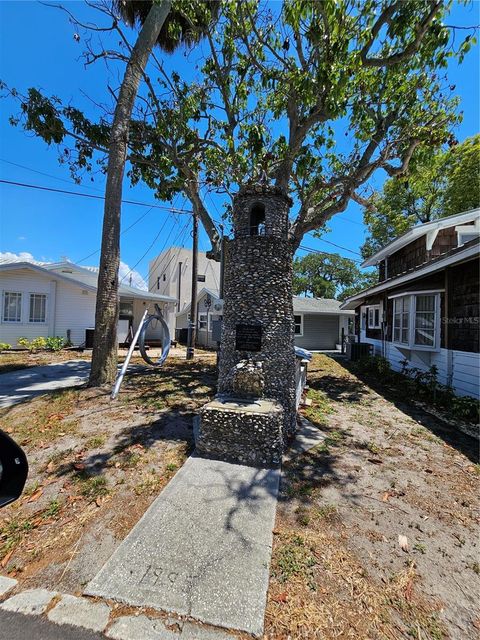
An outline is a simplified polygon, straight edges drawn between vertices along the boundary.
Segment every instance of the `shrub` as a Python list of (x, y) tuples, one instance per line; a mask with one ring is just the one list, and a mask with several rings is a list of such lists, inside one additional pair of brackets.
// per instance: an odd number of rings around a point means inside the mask
[(384, 378), (388, 378), (392, 373), (390, 362), (385, 358), (381, 356), (368, 356), (357, 361), (355, 369), (365, 373), (370, 374)]
[(7, 343), (0, 342), (0, 351), (5, 351), (11, 349), (11, 345)]
[(17, 340), (17, 344), (26, 348), (32, 353), (46, 348), (47, 339), (43, 337), (37, 337), (29, 341), (26, 337), (21, 337)]
[(419, 398), (433, 405), (446, 409), (451, 417), (467, 422), (476, 423), (480, 422), (480, 403), (473, 397), (460, 397), (455, 395), (451, 387), (444, 386), (438, 382), (438, 369), (436, 365), (431, 365), (427, 372), (415, 367), (408, 367), (409, 361), (405, 359), (401, 361), (401, 372), (392, 371), (389, 361), (379, 356), (371, 356), (352, 364), (352, 367), (355, 371), (380, 378), (382, 383), (389, 382), (400, 384), (406, 397)]
[(56, 336), (58, 337), (49, 337), (45, 339), (45, 345), (48, 350), (57, 351), (61, 350), (65, 345), (65, 342), (64, 338), (60, 337)]
[(475, 398), (454, 396), (452, 400), (451, 409), (454, 416), (461, 420), (478, 424), (480, 421), (480, 403)]

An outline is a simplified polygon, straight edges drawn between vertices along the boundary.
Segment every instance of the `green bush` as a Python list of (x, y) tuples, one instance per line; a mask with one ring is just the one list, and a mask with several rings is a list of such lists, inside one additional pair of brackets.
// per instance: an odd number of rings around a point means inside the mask
[(438, 382), (438, 367), (434, 364), (426, 371), (413, 367), (409, 367), (409, 361), (405, 359), (401, 361), (401, 372), (393, 371), (388, 360), (379, 356), (370, 356), (352, 364), (352, 369), (356, 372), (374, 376), (383, 383), (392, 383), (401, 385), (402, 394), (413, 399), (420, 399), (434, 406), (441, 407), (447, 411), (450, 417), (463, 421), (475, 423), (480, 422), (480, 404), (474, 397), (460, 397), (455, 395), (451, 387), (444, 386)]
[(26, 337), (21, 337), (17, 339), (17, 344), (27, 349), (32, 353), (46, 348), (47, 339), (43, 337), (37, 337), (29, 341)]
[(65, 339), (57, 336), (58, 337), (49, 337), (45, 339), (46, 345), (45, 345), (48, 350), (57, 351), (61, 350), (65, 345)]
[(0, 351), (5, 351), (11, 349), (11, 345), (7, 343), (0, 342)]

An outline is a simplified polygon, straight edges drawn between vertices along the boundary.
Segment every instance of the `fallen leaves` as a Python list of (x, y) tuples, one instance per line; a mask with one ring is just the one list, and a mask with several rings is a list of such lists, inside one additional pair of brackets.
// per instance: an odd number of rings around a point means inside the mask
[(287, 602), (288, 596), (287, 592), (285, 591), (275, 596), (272, 596), (272, 600), (275, 602), (279, 603), (283, 603)]
[(408, 553), (409, 551), (409, 544), (407, 536), (400, 534), (398, 536), (398, 541), (399, 545), (404, 552)]
[(39, 488), (31, 495), (27, 501), (29, 503), (33, 502), (39, 499), (40, 497), (43, 493), (43, 489), (41, 488)]

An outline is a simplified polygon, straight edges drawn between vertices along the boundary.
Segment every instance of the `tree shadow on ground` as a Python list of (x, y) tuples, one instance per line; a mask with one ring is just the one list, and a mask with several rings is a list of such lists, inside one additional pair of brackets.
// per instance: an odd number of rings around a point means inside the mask
[[(390, 402), (399, 410), (465, 456), (474, 463), (478, 463), (479, 457), (479, 443), (477, 439), (464, 433), (445, 420), (431, 414), (407, 400), (401, 389), (394, 389), (385, 385), (381, 380), (369, 375), (353, 371), (348, 360), (335, 358), (336, 362), (360, 381), (352, 383), (364, 388), (364, 396), (369, 395), (365, 385)], [(321, 378), (319, 382), (322, 389), (328, 396), (341, 401), (345, 398), (341, 394), (329, 391), (329, 385), (324, 385)], [(344, 383), (342, 377), (335, 378), (341, 390)], [(331, 376), (325, 376), (327, 379)]]

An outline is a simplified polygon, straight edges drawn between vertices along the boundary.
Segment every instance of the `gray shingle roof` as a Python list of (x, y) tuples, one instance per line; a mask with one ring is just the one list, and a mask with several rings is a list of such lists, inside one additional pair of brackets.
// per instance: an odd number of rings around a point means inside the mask
[(297, 296), (293, 296), (293, 307), (295, 313), (314, 313), (335, 314), (337, 313), (342, 314), (351, 315), (351, 312), (346, 312), (340, 309), (341, 302), (335, 299), (319, 298), (308, 298)]

